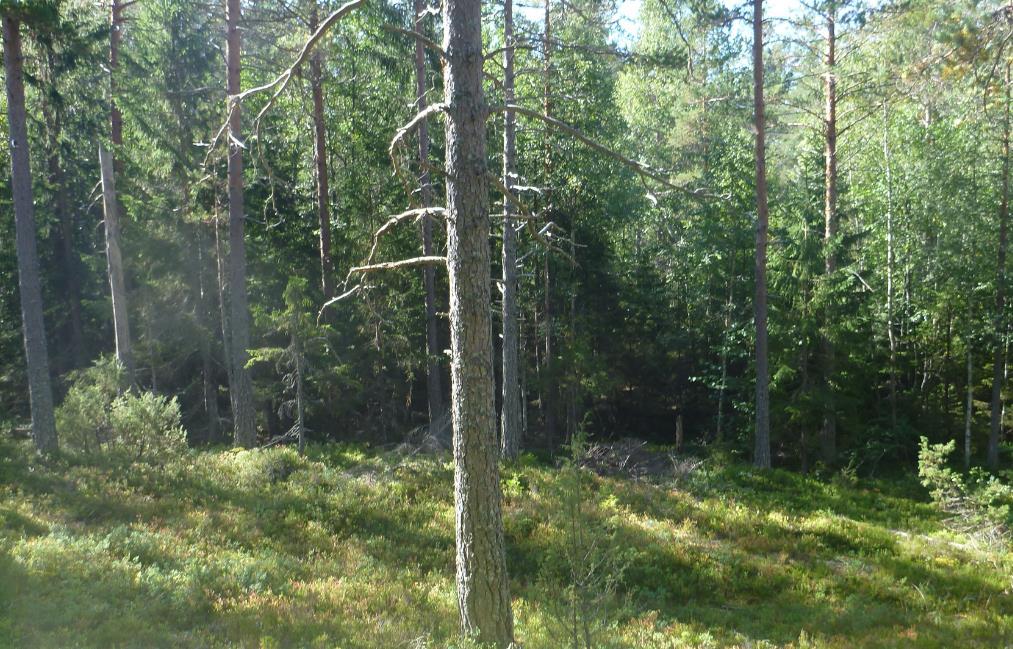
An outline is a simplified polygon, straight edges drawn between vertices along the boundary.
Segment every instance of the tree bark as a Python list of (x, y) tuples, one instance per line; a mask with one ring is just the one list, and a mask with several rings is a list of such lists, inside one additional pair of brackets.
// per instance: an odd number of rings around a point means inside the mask
[(452, 411), (454, 438), (456, 536), (456, 580), (463, 631), (483, 642), (506, 648), (513, 640), (513, 627), (502, 524), (495, 417), (490, 282), (490, 260), (486, 134), (487, 111), (482, 86), (481, 3), (477, 0), (445, 0), (443, 4), (445, 67), (447, 211), (451, 343)]
[[(836, 6), (832, 1), (827, 10), (827, 25), (824, 91), (825, 106), (824, 123), (825, 149), (825, 196), (824, 205), (825, 227), (824, 234), (825, 278), (829, 281), (837, 269), (836, 250), (838, 224), (837, 203), (837, 103), (836, 80)], [(825, 390), (824, 416), (820, 437), (820, 447), (822, 460), (829, 465), (836, 461), (836, 420), (834, 392), (834, 381), (836, 370), (835, 348), (828, 332), (833, 315), (827, 311), (824, 315), (824, 329), (821, 343), (823, 355), (823, 374)]]
[[(110, 7), (110, 46), (109, 50), (110, 88), (110, 138), (115, 150), (122, 146), (122, 116), (117, 104), (118, 86), (116, 75), (118, 70), (119, 48), (122, 36), (121, 29), (123, 22), (122, 10), (124, 4), (119, 0), (111, 0)], [(118, 166), (114, 168), (118, 174), (122, 170)]]
[[(423, 270), (427, 351), (427, 395), (430, 425), (434, 426), (444, 412), (443, 385), (439, 360), (441, 353), (439, 339), (439, 322), (437, 317), (435, 279), (436, 268), (427, 265)], [(432, 207), (432, 182), (428, 167), (430, 141), (427, 121), (423, 120), (419, 125), (418, 155), (420, 164), (420, 186), (422, 207)], [(420, 39), (416, 39), (415, 47), (416, 97), (416, 110), (421, 111), (426, 107), (427, 73), (425, 54), (425, 45)], [(421, 228), (423, 256), (433, 256), (432, 217), (427, 213), (422, 216)], [(427, 4), (425, 0), (414, 0), (414, 29), (421, 34), (424, 27), (423, 19)]]
[(754, 43), (753, 48), (755, 155), (757, 225), (756, 230), (755, 293), (756, 360), (754, 466), (761, 468), (770, 468), (771, 464), (769, 417), (769, 384), (766, 269), (767, 264), (768, 212), (765, 146), (765, 118), (763, 48), (763, 9), (762, 0), (753, 0)]
[[(502, 457), (509, 459), (516, 458), (519, 452), (521, 433), (521, 414), (519, 366), (519, 335), (517, 293), (518, 287), (517, 264), (517, 246), (515, 224), (516, 207), (512, 190), (516, 180), (516, 114), (510, 110), (504, 112), (503, 183), (510, 193), (503, 197), (502, 272), (502, 387), (501, 450)], [(504, 102), (511, 106), (515, 101), (514, 45), (513, 0), (504, 0)]]
[(990, 426), (987, 455), (987, 466), (993, 471), (997, 469), (999, 464), (999, 443), (1002, 424), (1002, 392), (1005, 372), (1006, 294), (1006, 261), (1008, 244), (1010, 153), (1010, 101), (1011, 67), (1007, 63), (1005, 75), (1005, 102), (1003, 116), (1002, 155), (1002, 190), (999, 217), (999, 237), (997, 257), (995, 300), (993, 374), (991, 401)]
[(22, 333), (25, 347), (33, 437), (36, 448), (41, 454), (54, 451), (58, 448), (43, 310), (42, 295), (37, 248), (26, 117), (22, 51), (19, 20), (6, 15), (2, 18), (11, 165), (12, 198), (14, 207), (20, 302), (22, 311)]
[[(558, 393), (558, 384), (555, 371), (554, 332), (554, 317), (552, 305), (552, 278), (550, 258), (550, 251), (546, 250), (544, 260), (544, 312), (543, 316), (544, 336), (544, 369), (540, 395), (540, 403), (544, 422), (546, 439), (550, 449), (555, 445), (557, 433), (557, 415), (556, 408)], [(551, 90), (552, 62), (552, 41), (551, 0), (544, 0), (543, 71), (543, 114), (551, 118), (553, 109)], [(547, 131), (544, 137), (544, 153), (543, 170), (546, 185), (551, 185), (552, 162), (552, 146)], [(546, 189), (546, 195), (551, 201), (551, 189)]]
[(228, 165), (230, 314), (232, 381), (230, 388), (233, 392), (234, 444), (250, 449), (256, 443), (256, 434), (252, 382), (247, 367), (250, 332), (250, 318), (246, 282), (246, 256), (244, 234), (245, 225), (242, 147), (238, 144), (241, 140), (241, 105), (232, 99), (240, 92), (241, 37), (239, 23), (241, 15), (240, 0), (226, 0), (227, 40), (227, 86), (229, 115), (228, 120), (228, 140), (229, 146)]
[[(327, 154), (327, 137), (324, 116), (324, 100), (322, 84), (322, 57), (319, 49), (315, 49), (310, 58), (310, 79), (313, 104), (314, 142), (314, 158), (316, 178), (316, 192), (319, 232), (319, 248), (321, 268), (322, 288), (325, 300), (329, 300), (334, 297), (334, 268), (332, 256), (331, 233), (331, 219), (329, 199), (329, 184)], [(312, 0), (309, 30), (311, 34), (316, 32), (319, 23), (318, 8), (318, 0)]]
[(132, 383), (134, 379), (134, 367), (122, 257), (120, 243), (119, 211), (115, 183), (112, 156), (100, 143), (99, 154), (104, 210), (106, 254), (112, 306), (116, 355), (117, 359), (127, 373), (128, 381)]

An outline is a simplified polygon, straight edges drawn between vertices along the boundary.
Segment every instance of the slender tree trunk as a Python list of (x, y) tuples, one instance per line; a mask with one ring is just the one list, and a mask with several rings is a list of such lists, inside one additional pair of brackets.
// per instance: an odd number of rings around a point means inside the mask
[[(318, 48), (313, 51), (310, 60), (310, 78), (313, 103), (314, 143), (314, 161), (317, 180), (316, 187), (316, 194), (319, 230), (319, 246), (322, 282), (322, 289), (326, 301), (334, 297), (334, 267), (332, 257), (331, 232), (331, 219), (329, 198), (326, 125), (324, 119), (324, 100), (322, 84), (322, 56)], [(311, 34), (316, 32), (319, 20), (318, 11), (318, 0), (312, 0), (309, 29)]]
[[(516, 114), (507, 110), (504, 114), (503, 183), (510, 191), (503, 199), (502, 272), (503, 287), (502, 300), (502, 384), (501, 453), (504, 458), (513, 459), (518, 455), (522, 431), (521, 424), (521, 400), (519, 370), (519, 337), (517, 292), (518, 288), (517, 267), (517, 245), (514, 215), (516, 211), (512, 189), (516, 181)], [(514, 45), (513, 0), (504, 0), (504, 100), (508, 105), (515, 103)]]
[(966, 344), (966, 399), (964, 429), (964, 464), (965, 470), (970, 469), (971, 457), (972, 428), (973, 410), (974, 406), (973, 401), (973, 374), (972, 351), (969, 335)]
[(200, 351), (204, 408), (207, 419), (207, 443), (218, 443), (221, 437), (220, 418), (218, 407), (218, 384), (215, 377), (212, 341), (214, 335), (214, 303), (210, 296), (207, 274), (207, 244), (204, 231), (204, 224), (198, 222), (194, 228), (194, 253), (196, 293), (198, 297), (195, 309), (195, 315), (200, 327), (200, 336), (199, 347)]
[(765, 145), (765, 118), (763, 48), (763, 0), (753, 0), (754, 14), (753, 18), (754, 30), (753, 55), (755, 149), (756, 197), (757, 218), (756, 235), (755, 297), (756, 355), (756, 385), (754, 466), (761, 468), (771, 468), (769, 416), (769, 385), (766, 270), (767, 263), (768, 215)]
[[(66, 178), (62, 162), (61, 150), (62, 112), (44, 97), (41, 106), (43, 118), (46, 127), (48, 152), (47, 165), (49, 180), (53, 187), (54, 195), (54, 210), (58, 218), (60, 229), (60, 254), (65, 274), (64, 290), (69, 318), (69, 337), (72, 365), (77, 368), (85, 362), (83, 325), (81, 305), (81, 261), (74, 246), (75, 221), (68, 196)], [(53, 52), (47, 51), (46, 71), (49, 84), (55, 85), (56, 81), (53, 75), (55, 64)]]
[(998, 246), (995, 296), (993, 376), (992, 386), (990, 427), (987, 454), (987, 465), (992, 470), (997, 470), (999, 462), (999, 443), (1002, 424), (1002, 393), (1005, 368), (1005, 352), (1006, 262), (1008, 239), (1009, 206), (1010, 124), (1010, 100), (1011, 68), (1007, 63), (1005, 75), (1005, 99), (1002, 142), (1002, 191), (999, 218), (999, 239)]
[[(117, 76), (119, 55), (119, 48), (122, 36), (121, 29), (123, 22), (123, 3), (119, 0), (110, 0), (110, 37), (109, 62), (110, 76), (109, 80), (110, 88), (110, 138), (115, 150), (122, 146), (122, 116), (117, 104), (118, 88)], [(121, 169), (117, 166), (116, 171), (120, 173)]]
[(301, 341), (294, 331), (296, 331), (295, 322), (293, 322), (293, 330), (291, 343), (295, 353), (296, 402), (297, 412), (298, 451), (300, 455), (305, 455), (305, 411), (304, 378), (303, 350)]
[(242, 147), (238, 144), (241, 140), (241, 105), (231, 99), (240, 93), (241, 38), (239, 23), (241, 15), (240, 0), (226, 0), (227, 38), (227, 90), (229, 97), (228, 137), (229, 149), (228, 164), (230, 313), (232, 376), (233, 382), (230, 387), (234, 394), (232, 400), (234, 411), (234, 444), (250, 449), (256, 442), (255, 416), (252, 383), (247, 365), (250, 334), (250, 317), (246, 281), (246, 256), (244, 234), (245, 225)]
[(22, 314), (22, 333), (25, 346), (33, 436), (36, 448), (41, 453), (56, 451), (58, 444), (52, 396), (37, 249), (26, 115), (20, 21), (4, 14), (2, 21), (7, 100), (12, 192), (15, 220), (19, 289)]
[(894, 269), (895, 263), (894, 240), (893, 206), (892, 163), (889, 141), (889, 129), (890, 125), (887, 105), (884, 101), (883, 109), (884, 113), (883, 144), (885, 175), (887, 194), (886, 219), (886, 246), (887, 250), (886, 289), (887, 328), (889, 350), (889, 392), (891, 416), (891, 427), (896, 430), (897, 424), (897, 343), (894, 320)]
[(443, 0), (444, 25), (446, 128), (446, 182), (452, 364), (452, 415), (454, 439), (456, 536), (456, 582), (463, 630), (481, 641), (505, 648), (514, 638), (506, 565), (498, 468), (491, 312), (490, 235), (486, 149), (486, 107), (482, 89), (483, 63), (481, 27), (481, 3), (477, 0)]
[(728, 283), (728, 297), (725, 305), (723, 322), (724, 332), (721, 355), (721, 375), (718, 394), (715, 441), (718, 445), (724, 442), (724, 415), (727, 387), (732, 317), (734, 302), (735, 255), (732, 255)]
[[(555, 370), (554, 335), (554, 317), (552, 305), (552, 278), (550, 258), (551, 252), (546, 249), (544, 261), (544, 287), (545, 299), (543, 319), (544, 333), (544, 370), (540, 398), (547, 442), (551, 449), (555, 444), (557, 435), (557, 410), (558, 384)], [(543, 114), (552, 117), (553, 105), (551, 92), (552, 76), (552, 31), (551, 0), (544, 0), (543, 71)], [(543, 167), (545, 182), (550, 185), (553, 165), (551, 142), (547, 133), (544, 137), (544, 158)], [(545, 192), (551, 202), (552, 191), (550, 187)]]
[[(423, 270), (427, 351), (427, 391), (430, 425), (434, 426), (444, 413), (443, 384), (439, 359), (442, 354), (439, 341), (439, 322), (437, 316), (435, 278), (436, 268), (427, 265)], [(431, 175), (428, 169), (430, 141), (427, 121), (419, 124), (419, 138), (420, 184), (422, 207), (432, 207), (432, 192)], [(415, 47), (416, 89), (416, 109), (421, 112), (426, 106), (427, 74), (424, 42), (416, 38)], [(424, 214), (421, 222), (423, 255), (433, 256), (432, 218), (429, 214)], [(415, 18), (414, 25), (416, 31), (421, 33), (424, 28), (423, 18), (427, 5), (425, 0), (415, 0), (414, 5)]]
[(123, 17), (123, 3), (119, 0), (111, 0), (110, 7), (109, 74), (110, 126), (110, 137), (113, 147), (112, 153), (100, 145), (99, 154), (104, 208), (108, 277), (111, 289), (113, 320), (117, 359), (125, 369), (130, 382), (135, 381), (131, 338), (128, 317), (128, 305), (125, 286), (120, 239), (120, 206), (114, 178), (122, 169), (122, 164), (115, 159), (115, 154), (122, 145), (122, 116), (117, 104), (118, 90), (117, 76)]
[[(825, 229), (824, 233), (825, 277), (829, 281), (837, 270), (836, 247), (838, 225), (837, 202), (837, 104), (836, 81), (836, 7), (832, 1), (827, 12), (826, 67), (824, 90), (825, 107), (824, 124), (825, 148)], [(823, 422), (820, 438), (821, 458), (829, 465), (836, 461), (836, 420), (834, 390), (836, 367), (835, 350), (828, 331), (833, 316), (829, 311), (824, 314), (824, 328), (822, 343), (826, 397)]]
[(134, 367), (122, 257), (120, 246), (119, 209), (115, 184), (112, 156), (100, 143), (99, 154), (104, 210), (106, 254), (112, 306), (116, 353), (117, 359), (125, 370), (131, 384), (134, 379)]

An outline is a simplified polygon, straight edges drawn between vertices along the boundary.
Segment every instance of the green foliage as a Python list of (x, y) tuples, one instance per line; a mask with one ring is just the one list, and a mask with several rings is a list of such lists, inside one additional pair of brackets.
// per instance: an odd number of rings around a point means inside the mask
[[(459, 636), (454, 579), (452, 468), (445, 459), (377, 453), (348, 445), (309, 446), (304, 459), (290, 449), (196, 451), (157, 465), (136, 463), (128, 473), (113, 464), (34, 460), (29, 447), (0, 441), (0, 638), (7, 632), (14, 647), (309, 647), (357, 649), (380, 647), (470, 648)], [(860, 481), (853, 485), (820, 481), (781, 470), (757, 473), (744, 466), (709, 462), (685, 487), (609, 478), (528, 462), (505, 471), (504, 510), (518, 642), (531, 649), (555, 649), (572, 644), (563, 622), (578, 583), (588, 597), (604, 603), (593, 616), (596, 647), (677, 649), (816, 646), (822, 649), (952, 647), (991, 649), (1013, 641), (1013, 604), (1008, 593), (1013, 564), (1007, 549), (970, 544), (964, 534), (946, 529), (933, 506), (920, 502), (906, 483)], [(599, 569), (597, 584), (573, 574), (570, 567)], [(585, 523), (584, 544), (567, 521)]]
[(66, 397), (56, 412), (58, 430), (62, 443), (68, 451), (86, 456), (109, 456), (123, 459), (164, 462), (186, 452), (186, 435), (180, 423), (180, 410), (178, 400), (149, 392), (124, 391), (124, 370), (114, 357), (98, 360), (92, 367), (75, 372)]
[(930, 444), (924, 436), (920, 441), (918, 474), (922, 485), (929, 489), (933, 502), (944, 511), (951, 515), (950, 523), (957, 529), (982, 537), (990, 541), (1007, 542), (1013, 525), (1013, 487), (978, 467), (972, 468), (965, 478), (947, 465), (948, 458), (956, 448), (953, 440), (943, 444)]

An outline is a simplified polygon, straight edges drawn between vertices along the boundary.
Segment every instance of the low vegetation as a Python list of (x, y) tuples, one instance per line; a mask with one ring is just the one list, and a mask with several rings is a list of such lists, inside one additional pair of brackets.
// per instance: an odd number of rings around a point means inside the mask
[[(34, 459), (26, 446), (4, 442), (0, 458), (0, 647), (460, 647), (454, 580), (452, 469), (449, 457), (333, 445), (309, 447), (306, 459), (287, 448), (260, 450), (198, 450), (167, 454), (165, 461), (138, 461), (120, 453), (68, 455), (42, 462)], [(525, 647), (1001, 647), (1013, 642), (1013, 566), (1008, 545), (986, 544), (952, 529), (918, 484), (809, 477), (782, 471), (759, 472), (712, 456), (688, 475), (637, 480), (595, 473), (572, 462), (552, 467), (529, 455), (502, 469), (506, 534), (518, 641)]]

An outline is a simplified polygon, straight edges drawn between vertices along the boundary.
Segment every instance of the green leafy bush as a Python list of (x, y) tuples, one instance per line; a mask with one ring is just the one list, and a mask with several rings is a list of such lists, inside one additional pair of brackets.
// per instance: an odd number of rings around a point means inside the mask
[(85, 456), (106, 455), (120, 457), (127, 460), (162, 461), (180, 454), (186, 449), (186, 435), (180, 423), (181, 415), (178, 400), (149, 392), (122, 392), (125, 378), (123, 369), (114, 358), (99, 359), (92, 367), (73, 373), (71, 386), (66, 397), (56, 413), (61, 440), (67, 450)]
[(993, 541), (1008, 540), (1011, 527), (1011, 507), (1013, 503), (1013, 487), (978, 467), (972, 468), (965, 478), (947, 465), (947, 458), (956, 448), (953, 440), (945, 444), (929, 444), (925, 437), (921, 437), (919, 455), (919, 477), (923, 486), (928, 488), (934, 503), (951, 516), (950, 525), (960, 531), (971, 533)]

